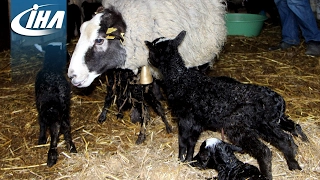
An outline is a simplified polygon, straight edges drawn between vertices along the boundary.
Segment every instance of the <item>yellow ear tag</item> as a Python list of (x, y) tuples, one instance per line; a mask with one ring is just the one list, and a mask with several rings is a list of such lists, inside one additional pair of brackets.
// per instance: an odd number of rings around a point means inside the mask
[(115, 39), (115, 36), (107, 35), (106, 39), (113, 39), (111, 40)]
[(111, 28), (108, 28), (106, 33), (107, 35), (112, 33), (113, 32), (117, 31), (117, 28), (109, 27)]

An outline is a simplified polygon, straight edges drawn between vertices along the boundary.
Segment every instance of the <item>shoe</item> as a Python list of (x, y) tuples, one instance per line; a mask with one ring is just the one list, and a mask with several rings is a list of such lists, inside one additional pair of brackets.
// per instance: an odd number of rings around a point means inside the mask
[(292, 47), (296, 46), (298, 45), (290, 44), (289, 44), (285, 42), (281, 42), (278, 46), (274, 46), (269, 48), (270, 51), (277, 50), (282, 49), (280, 50), (285, 50)]
[(311, 56), (320, 56), (320, 42), (312, 41), (310, 42), (309, 43), (308, 41), (306, 50), (305, 54)]

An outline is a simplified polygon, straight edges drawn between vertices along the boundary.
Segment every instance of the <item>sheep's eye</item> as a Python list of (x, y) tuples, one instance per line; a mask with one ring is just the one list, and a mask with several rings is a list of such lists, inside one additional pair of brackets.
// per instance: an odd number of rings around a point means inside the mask
[(105, 39), (95, 39), (95, 44), (101, 45), (102, 43), (103, 45), (104, 40)]

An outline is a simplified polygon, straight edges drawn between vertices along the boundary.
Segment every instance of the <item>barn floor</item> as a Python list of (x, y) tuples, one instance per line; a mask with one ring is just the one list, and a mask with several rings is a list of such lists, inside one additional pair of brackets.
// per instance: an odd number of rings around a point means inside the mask
[[(66, 151), (62, 136), (58, 150), (60, 155), (57, 164), (51, 168), (46, 167), (47, 150), (49, 145), (38, 146), (37, 141), (39, 129), (34, 98), (34, 78), (41, 65), (41, 54), (26, 48), (28, 51), (23, 54), (35, 53), (29, 60), (27, 56), (18, 57), (10, 65), (10, 51), (0, 52), (0, 120), (0, 179), (158, 179), (203, 179), (212, 177), (218, 174), (213, 170), (198, 170), (178, 161), (178, 147), (177, 126), (170, 113), (165, 102), (162, 103), (166, 108), (167, 116), (174, 128), (174, 132), (170, 134), (166, 133), (164, 125), (159, 117), (152, 113), (151, 120), (147, 128), (147, 139), (142, 145), (135, 144), (140, 128), (139, 124), (131, 124), (127, 111), (123, 119), (117, 119), (113, 113), (109, 114), (107, 121), (102, 124), (96, 123), (102, 108), (105, 94), (105, 86), (100, 80), (95, 81), (95, 87), (84, 89), (77, 89), (73, 87), (71, 115), (72, 134), (78, 153), (73, 155)], [(299, 171), (289, 171), (281, 152), (269, 145), (273, 153), (272, 169), (274, 180), (285, 180), (320, 179), (320, 58), (309, 57), (304, 55), (305, 47), (303, 43), (298, 47), (285, 51), (268, 51), (267, 48), (280, 42), (280, 27), (266, 23), (261, 35), (257, 37), (250, 37), (230, 36), (218, 60), (209, 75), (221, 75), (230, 76), (242, 82), (253, 83), (270, 87), (282, 95), (287, 103), (287, 114), (295, 121), (300, 124), (310, 140), (309, 144), (294, 138), (299, 147), (296, 157), (303, 170)], [(222, 137), (218, 133), (204, 132), (197, 145), (197, 149), (205, 138), (212, 137)], [(239, 158), (243, 161), (256, 165), (256, 160), (247, 155), (238, 154)], [(72, 53), (74, 46), (70, 45), (68, 50)], [(110, 110), (116, 110), (113, 106)]]

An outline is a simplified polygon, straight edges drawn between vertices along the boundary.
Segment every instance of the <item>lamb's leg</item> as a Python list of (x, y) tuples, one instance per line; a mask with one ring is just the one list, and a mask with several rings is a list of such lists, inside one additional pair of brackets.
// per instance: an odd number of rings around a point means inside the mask
[[(179, 131), (179, 159), (182, 161), (188, 161), (186, 162), (192, 161), (194, 152), (195, 145), (202, 131), (202, 128), (198, 125), (195, 122), (194, 117), (191, 115), (188, 116), (184, 118), (180, 118), (179, 121), (178, 125)], [(183, 158), (183, 154), (184, 156), (186, 152), (187, 153), (185, 159)]]
[(107, 115), (107, 111), (109, 111), (107, 109), (111, 106), (113, 94), (112, 87), (113, 89), (114, 81), (113, 76), (110, 76), (108, 73), (107, 80), (108, 78), (107, 89), (107, 93), (105, 99), (104, 106), (101, 113), (100, 114), (98, 120), (99, 123), (103, 123), (106, 119)]
[(293, 135), (295, 136), (299, 136), (300, 134), (301, 139), (304, 141), (308, 142), (308, 139), (304, 132), (302, 130), (301, 126), (298, 124), (297, 124), (290, 119), (287, 118), (289, 117), (282, 117), (280, 120), (280, 127), (284, 130), (289, 132)]
[(151, 106), (158, 115), (160, 115), (161, 118), (165, 125), (167, 133), (171, 133), (172, 132), (172, 128), (170, 124), (169, 124), (165, 115), (165, 112), (161, 104), (156, 98), (156, 97), (153, 92), (154, 91), (149, 90), (150, 85), (146, 85), (148, 86), (145, 86), (145, 90), (144, 97), (145, 101)]
[(66, 147), (69, 152), (73, 153), (77, 153), (76, 147), (75, 146), (73, 142), (72, 141), (71, 130), (71, 126), (69, 120), (64, 120), (61, 125), (61, 131), (64, 135), (64, 139), (66, 143)]
[(51, 167), (52, 166), (55, 164), (56, 164), (58, 157), (57, 146), (57, 142), (58, 144), (59, 139), (60, 123), (58, 122), (53, 122), (55, 123), (51, 124), (49, 128), (50, 132), (51, 139), (50, 144), (50, 148), (48, 153), (47, 166)]
[(148, 122), (150, 118), (149, 113), (147, 108), (142, 101), (141, 105), (142, 113), (142, 121), (139, 135), (138, 136), (138, 140), (137, 138), (136, 144), (140, 144), (144, 142), (146, 138), (146, 127)]
[(131, 112), (130, 114), (130, 118), (132, 123), (136, 123), (138, 122), (142, 124), (142, 110), (140, 106), (136, 107), (137, 106), (132, 106)]
[(155, 79), (152, 84), (152, 92), (158, 101), (160, 101), (165, 99), (161, 91), (161, 87), (159, 83), (160, 83), (159, 80)]
[(268, 142), (272, 145), (274, 146), (282, 152), (283, 152), (285, 158), (287, 162), (287, 164), (290, 170), (294, 170), (297, 169), (301, 170), (301, 168), (295, 158), (296, 153), (298, 146), (295, 144), (293, 139), (291, 135), (286, 133), (279, 127), (278, 128), (278, 124), (274, 124), (273, 126), (267, 125), (262, 126), (259, 130), (263, 139)]
[(42, 117), (39, 117), (40, 132), (39, 135), (38, 143), (39, 145), (44, 144), (46, 144), (47, 141), (46, 134), (47, 127), (44, 120), (42, 120)]
[(252, 156), (257, 159), (260, 169), (261, 173), (270, 180), (272, 179), (272, 166), (271, 162), (272, 158), (272, 154), (269, 148), (263, 143), (258, 139), (258, 135), (254, 132), (256, 130), (246, 128), (246, 127), (241, 126), (241, 124), (237, 124), (237, 125), (228, 126), (224, 128), (225, 133), (228, 138), (233, 144), (238, 146), (242, 148), (244, 152), (248, 153)]

